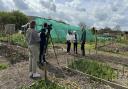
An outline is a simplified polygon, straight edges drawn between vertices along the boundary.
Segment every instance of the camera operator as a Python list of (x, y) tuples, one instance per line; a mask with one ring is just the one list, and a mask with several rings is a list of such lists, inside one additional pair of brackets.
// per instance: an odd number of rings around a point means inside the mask
[(42, 66), (45, 61), (46, 63), (45, 56), (45, 52), (47, 40), (47, 34), (46, 30), (47, 32), (47, 27), (48, 27), (47, 23), (44, 23), (44, 25), (42, 25), (42, 27), (40, 35), (40, 40), (41, 38), (40, 43), (40, 48), (39, 61), (39, 62)]
[(50, 32), (52, 29), (52, 24), (48, 25), (47, 23), (44, 23), (41, 30), (40, 37), (41, 41), (40, 39), (40, 48), (39, 61), (39, 69), (42, 65), (43, 67), (44, 62), (46, 62), (45, 56), (48, 44), (48, 41), (50, 36)]

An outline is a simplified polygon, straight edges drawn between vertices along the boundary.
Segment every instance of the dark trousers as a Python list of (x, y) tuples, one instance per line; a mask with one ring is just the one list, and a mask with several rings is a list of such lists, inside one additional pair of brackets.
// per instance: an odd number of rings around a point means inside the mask
[(82, 56), (85, 56), (85, 42), (82, 42), (81, 45)]
[(77, 53), (77, 42), (75, 42), (74, 45), (74, 53), (78, 54)]
[(71, 46), (71, 42), (69, 41), (67, 41), (67, 53), (71, 52), (70, 51)]
[(41, 63), (46, 62), (45, 57), (45, 46), (47, 46), (43, 43), (40, 43), (40, 48), (39, 61)]

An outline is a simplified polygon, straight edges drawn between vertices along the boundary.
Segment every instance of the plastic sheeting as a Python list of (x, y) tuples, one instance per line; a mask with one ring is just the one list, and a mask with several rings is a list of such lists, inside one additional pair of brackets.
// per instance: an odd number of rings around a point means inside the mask
[[(74, 26), (70, 26), (72, 25), (67, 24), (54, 20), (42, 18), (35, 18), (36, 24), (36, 30), (39, 31), (40, 31), (42, 27), (42, 23), (43, 24), (45, 23), (52, 24), (52, 28), (51, 35), (54, 42), (60, 42), (64, 43), (66, 40), (66, 35), (68, 31), (69, 30), (73, 32), (73, 31), (77, 31), (76, 32), (78, 36), (78, 38), (79, 42), (81, 37), (82, 31), (81, 33), (80, 27)], [(94, 41), (94, 37), (90, 29), (86, 29), (86, 37), (87, 41)]]

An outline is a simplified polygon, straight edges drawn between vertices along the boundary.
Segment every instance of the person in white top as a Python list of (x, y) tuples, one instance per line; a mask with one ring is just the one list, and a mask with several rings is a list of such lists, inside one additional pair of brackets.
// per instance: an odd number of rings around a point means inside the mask
[(77, 35), (76, 31), (73, 31), (73, 37), (74, 49), (74, 53), (77, 54), (77, 43), (78, 45), (77, 39)]
[(71, 46), (72, 35), (70, 31), (69, 30), (66, 36), (67, 43), (66, 41), (67, 45), (67, 53), (70, 54), (70, 50)]

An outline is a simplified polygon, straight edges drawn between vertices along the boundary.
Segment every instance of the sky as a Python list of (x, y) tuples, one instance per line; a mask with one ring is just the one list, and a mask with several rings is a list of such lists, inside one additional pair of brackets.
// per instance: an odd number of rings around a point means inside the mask
[(27, 15), (32, 16), (37, 16), (47, 18), (52, 18), (56, 20), (61, 20), (69, 24), (73, 25), (77, 25), (81, 22), (86, 24), (86, 25), (90, 27), (94, 26), (98, 28), (109, 27), (113, 28), (118, 25), (119, 26), (120, 26), (122, 30), (127, 30), (128, 32), (128, 0), (0, 0), (0, 11), (6, 11), (19, 10), (23, 12)]

